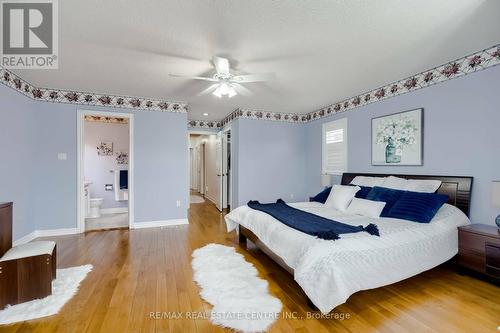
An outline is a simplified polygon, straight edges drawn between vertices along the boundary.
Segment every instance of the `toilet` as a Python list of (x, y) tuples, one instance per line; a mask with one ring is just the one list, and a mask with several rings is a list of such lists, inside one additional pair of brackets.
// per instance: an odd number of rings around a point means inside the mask
[(101, 215), (101, 207), (103, 202), (103, 198), (94, 198), (89, 200), (89, 205), (88, 218), (99, 218)]

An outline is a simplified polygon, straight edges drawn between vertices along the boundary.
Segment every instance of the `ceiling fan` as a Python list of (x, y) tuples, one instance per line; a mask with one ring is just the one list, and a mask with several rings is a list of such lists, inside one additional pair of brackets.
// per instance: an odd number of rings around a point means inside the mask
[(230, 72), (230, 67), (229, 60), (225, 58), (217, 56), (213, 58), (213, 62), (216, 72), (212, 77), (194, 76), (187, 76), (172, 74), (168, 74), (173, 77), (178, 77), (216, 82), (198, 94), (200, 96), (210, 93), (220, 98), (224, 96), (233, 97), (239, 93), (246, 96), (252, 95), (251, 91), (242, 85), (243, 84), (255, 82), (262, 82), (271, 80), (275, 78), (275, 73), (250, 74), (244, 75), (235, 75)]

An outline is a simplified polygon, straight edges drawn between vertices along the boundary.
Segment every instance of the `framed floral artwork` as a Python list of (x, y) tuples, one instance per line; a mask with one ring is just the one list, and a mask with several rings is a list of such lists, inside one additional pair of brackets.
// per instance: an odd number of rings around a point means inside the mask
[(124, 151), (116, 153), (116, 160), (117, 164), (122, 165), (127, 165), (128, 163), (128, 152), (122, 152)]
[(416, 166), (423, 165), (423, 108), (411, 110), (372, 119), (372, 165), (393, 165)]

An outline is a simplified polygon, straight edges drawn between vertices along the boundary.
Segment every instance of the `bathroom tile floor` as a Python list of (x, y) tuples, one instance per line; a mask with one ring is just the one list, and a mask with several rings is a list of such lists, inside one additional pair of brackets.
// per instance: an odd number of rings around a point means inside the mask
[(100, 216), (102, 217), (96, 218), (89, 218), (85, 219), (85, 227), (86, 231), (95, 230), (109, 229), (114, 228), (124, 228), (128, 227), (128, 213), (118, 213), (116, 214), (104, 214)]

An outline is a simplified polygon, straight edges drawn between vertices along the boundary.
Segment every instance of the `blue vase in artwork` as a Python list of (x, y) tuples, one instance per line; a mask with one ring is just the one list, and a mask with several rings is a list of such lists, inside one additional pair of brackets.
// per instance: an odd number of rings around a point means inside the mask
[(397, 155), (397, 147), (395, 146), (393, 141), (392, 138), (388, 138), (388, 143), (386, 147), (386, 163), (400, 163), (401, 161), (401, 157), (398, 153)]

